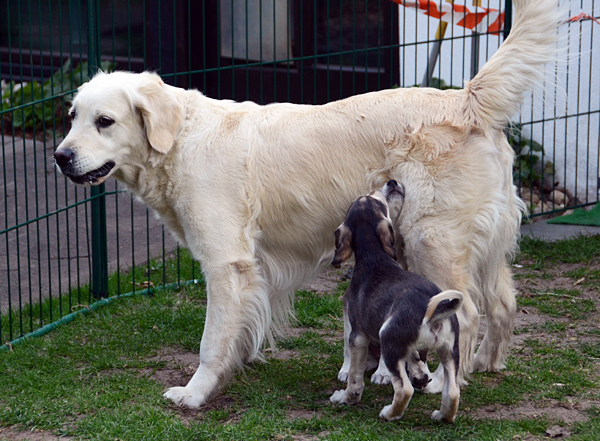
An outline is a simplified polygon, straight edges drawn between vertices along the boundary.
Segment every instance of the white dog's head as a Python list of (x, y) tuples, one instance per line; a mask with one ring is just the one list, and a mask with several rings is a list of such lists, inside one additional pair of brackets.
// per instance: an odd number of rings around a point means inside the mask
[(73, 101), (69, 114), (72, 119), (72, 129), (57, 149), (54, 155), (56, 163), (62, 173), (75, 183), (96, 185), (101, 183), (122, 167), (132, 163), (149, 158), (151, 153), (156, 152), (166, 154), (173, 144), (184, 115), (182, 101), (178, 95), (178, 89), (166, 85), (157, 74), (149, 73), (136, 74), (124, 72), (117, 72), (109, 74), (99, 73), (81, 87)]

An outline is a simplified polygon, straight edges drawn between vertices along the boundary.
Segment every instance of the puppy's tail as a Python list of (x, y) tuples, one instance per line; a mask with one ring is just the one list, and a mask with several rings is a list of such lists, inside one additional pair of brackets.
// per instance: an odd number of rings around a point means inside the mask
[(422, 324), (424, 326), (431, 322), (442, 320), (454, 314), (462, 305), (464, 297), (463, 293), (455, 290), (446, 290), (432, 297), (429, 302)]
[(517, 113), (523, 100), (523, 94), (543, 79), (546, 63), (558, 60), (558, 30), (562, 20), (558, 5), (558, 0), (514, 0), (515, 8), (515, 15), (512, 28), (509, 36), (473, 79), (465, 85), (466, 94), (464, 112), (469, 124), (477, 126), (490, 126), (500, 130), (504, 128), (510, 117)]

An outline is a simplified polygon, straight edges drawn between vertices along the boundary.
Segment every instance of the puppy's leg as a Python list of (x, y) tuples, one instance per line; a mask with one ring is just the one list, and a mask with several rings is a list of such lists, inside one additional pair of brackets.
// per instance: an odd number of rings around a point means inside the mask
[(368, 355), (369, 340), (366, 336), (358, 335), (350, 341), (350, 356), (351, 360), (349, 369), (348, 384), (346, 390), (340, 390), (335, 392), (330, 398), (331, 402), (337, 404), (355, 404), (360, 401), (364, 387), (364, 376)]
[(505, 368), (504, 361), (513, 332), (516, 309), (515, 293), (510, 269), (503, 263), (493, 275), (488, 273), (486, 284), (492, 284), (492, 286), (484, 286), (484, 307), (487, 319), (487, 331), (474, 359), (474, 370), (481, 371), (495, 371)]
[(440, 363), (444, 368), (444, 384), (442, 392), (442, 402), (440, 410), (433, 411), (431, 419), (448, 423), (453, 423), (458, 409), (460, 394), (460, 389), (457, 382), (457, 373), (456, 364), (459, 358), (458, 347), (453, 353), (448, 346), (444, 346), (438, 350), (438, 355), (440, 359)]
[(351, 358), (351, 353), (349, 345), (349, 338), (351, 331), (351, 325), (348, 316), (347, 305), (345, 301), (343, 307), (344, 331), (344, 359), (343, 364), (339, 371), (338, 376), (338, 381), (345, 383), (347, 382), (350, 368)]
[(390, 384), (392, 380), (392, 376), (385, 363), (382, 356), (381, 358), (380, 356), (377, 370), (373, 373), (371, 377), (371, 381), (373, 384), (384, 385)]
[(268, 296), (264, 282), (257, 274), (254, 265), (246, 260), (210, 268), (206, 273), (208, 303), (204, 330), (200, 348), (200, 364), (195, 374), (185, 387), (172, 387), (165, 393), (165, 397), (173, 400), (176, 404), (192, 407), (199, 407), (207, 403), (229, 379), (236, 367), (242, 366), (244, 360), (256, 356), (264, 338), (269, 329), (270, 311)]
[(392, 382), (394, 389), (394, 396), (392, 404), (385, 406), (379, 414), (380, 417), (388, 421), (401, 419), (412, 397), (414, 390), (405, 368), (407, 362), (403, 359), (398, 362), (397, 368), (400, 374), (399, 378), (393, 375)]

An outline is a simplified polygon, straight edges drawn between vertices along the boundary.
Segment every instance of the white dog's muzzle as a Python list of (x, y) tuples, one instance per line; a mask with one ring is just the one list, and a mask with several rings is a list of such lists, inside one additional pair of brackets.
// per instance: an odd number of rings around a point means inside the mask
[(82, 173), (78, 164), (76, 154), (72, 149), (59, 147), (54, 154), (55, 161), (62, 174), (67, 177), (76, 184), (84, 185), (85, 184), (96, 185), (101, 183), (105, 180), (103, 178), (107, 176), (115, 166), (115, 162), (109, 161), (100, 167), (96, 169)]

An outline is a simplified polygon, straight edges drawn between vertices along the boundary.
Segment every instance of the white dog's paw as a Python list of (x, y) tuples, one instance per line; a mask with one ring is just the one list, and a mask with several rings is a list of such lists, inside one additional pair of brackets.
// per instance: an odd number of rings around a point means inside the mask
[(196, 390), (190, 389), (186, 387), (173, 387), (164, 392), (164, 397), (171, 400), (176, 404), (180, 406), (185, 406), (194, 408), (198, 408), (203, 405), (207, 403), (207, 397), (201, 393)]
[(453, 417), (450, 419), (446, 419), (441, 411), (437, 410), (436, 410), (432, 412), (431, 419), (436, 421), (448, 423), (453, 423), (454, 421), (454, 417)]
[(473, 371), (478, 372), (496, 372), (505, 369), (506, 365), (497, 357), (493, 357), (487, 354), (486, 351), (480, 349), (477, 353), (474, 358), (473, 365)]
[(371, 377), (371, 383), (373, 384), (382, 385), (386, 385), (391, 383), (391, 376), (389, 373), (385, 374), (381, 374), (376, 371)]
[(402, 418), (404, 414), (404, 412), (398, 415), (394, 416), (392, 414), (392, 404), (385, 406), (381, 411), (379, 415), (383, 420), (389, 421), (398, 420)]
[(372, 374), (371, 379), (372, 384), (382, 385), (386, 385), (391, 383), (392, 377), (390, 372), (385, 364), (382, 356), (378, 361), (378, 366), (376, 371)]
[(338, 373), (338, 380), (343, 383), (347, 383), (349, 374), (349, 364), (344, 363), (340, 369)]
[(436, 394), (442, 392), (444, 384), (444, 375), (443, 370), (437, 369), (431, 376), (431, 380), (426, 387), (418, 390), (421, 392), (431, 394)]
[(330, 398), (330, 402), (334, 404), (347, 404), (348, 402), (346, 391), (347, 390), (339, 390), (334, 392), (332, 396)]

